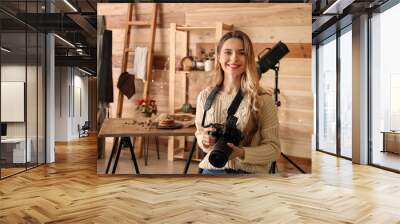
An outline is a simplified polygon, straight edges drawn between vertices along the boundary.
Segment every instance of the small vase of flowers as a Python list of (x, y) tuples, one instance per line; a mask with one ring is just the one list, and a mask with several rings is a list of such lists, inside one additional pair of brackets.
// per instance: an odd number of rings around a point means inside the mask
[(141, 99), (137, 100), (137, 105), (136, 110), (137, 110), (143, 113), (145, 117), (151, 117), (152, 115), (157, 113), (157, 109), (156, 102), (155, 100), (148, 98), (144, 98), (146, 99)]

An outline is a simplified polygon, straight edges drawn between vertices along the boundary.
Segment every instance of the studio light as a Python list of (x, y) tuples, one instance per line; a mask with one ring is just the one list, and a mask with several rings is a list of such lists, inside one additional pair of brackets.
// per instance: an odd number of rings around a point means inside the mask
[[(276, 65), (289, 51), (288, 47), (282, 42), (280, 40), (276, 45), (271, 48), (267, 48), (262, 51), (258, 56), (259, 59), (256, 65), (257, 65), (257, 69), (260, 76), (264, 73), (268, 71), (269, 69), (273, 69)], [(264, 54), (265, 50), (270, 50), (265, 53)]]
[[(282, 42), (280, 40), (276, 45), (271, 48), (267, 48), (262, 51), (258, 56), (258, 60), (256, 64), (258, 73), (260, 76), (265, 73), (270, 69), (273, 69), (275, 72), (275, 86), (274, 91), (275, 99), (275, 103), (278, 107), (282, 105), (278, 98), (278, 94), (280, 94), (280, 89), (279, 91), (278, 84), (279, 62), (289, 51), (288, 47)], [(265, 51), (268, 50), (267, 52)]]

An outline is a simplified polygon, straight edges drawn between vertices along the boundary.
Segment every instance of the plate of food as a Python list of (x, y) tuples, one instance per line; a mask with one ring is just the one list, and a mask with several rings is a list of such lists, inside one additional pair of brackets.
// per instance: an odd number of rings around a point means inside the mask
[(166, 114), (161, 114), (156, 120), (156, 128), (163, 129), (175, 129), (183, 127), (182, 123), (176, 122), (174, 116)]
[(184, 126), (180, 123), (176, 122), (175, 123), (169, 126), (165, 126), (161, 125), (158, 123), (156, 124), (156, 128), (161, 129), (178, 129), (183, 127)]
[(178, 114), (174, 114), (173, 116), (175, 120), (176, 121), (181, 122), (184, 127), (188, 127), (196, 125), (195, 124), (195, 115), (186, 113), (176, 113)]

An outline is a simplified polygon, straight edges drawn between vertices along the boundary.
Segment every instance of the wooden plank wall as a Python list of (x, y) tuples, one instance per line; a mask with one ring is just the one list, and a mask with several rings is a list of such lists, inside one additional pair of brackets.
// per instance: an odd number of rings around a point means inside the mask
[[(197, 26), (214, 26), (216, 21), (232, 24), (237, 28), (247, 33), (251, 37), (257, 53), (266, 47), (272, 46), (280, 40), (287, 44), (291, 52), (281, 61), (279, 84), (281, 91), (280, 98), (282, 105), (279, 109), (279, 116), (281, 128), (280, 133), (283, 152), (291, 156), (310, 159), (313, 128), (313, 101), (311, 79), (311, 4), (275, 4), (271, 3), (195, 4), (176, 3), (174, 4), (162, 4), (160, 8), (160, 16), (157, 22), (155, 52), (154, 79), (151, 84), (151, 96), (156, 99), (160, 112), (167, 112), (168, 106), (168, 68), (164, 65), (168, 64), (169, 40), (169, 23), (186, 24)], [(113, 74), (115, 86), (119, 77), (127, 9), (127, 4), (121, 3), (98, 3), (98, 14), (106, 16), (106, 28), (113, 31)], [(209, 46), (211, 48), (215, 42), (214, 38), (215, 34), (211, 31), (198, 31), (190, 33), (190, 47), (195, 55), (199, 54), (198, 49)], [(194, 106), (197, 93), (207, 85), (210, 76), (191, 74), (189, 78), (189, 101)], [(123, 117), (131, 117), (135, 109), (135, 100), (141, 97), (143, 90), (143, 83), (137, 79), (136, 84), (137, 94), (129, 100), (125, 97), (123, 113)], [(136, 29), (132, 40), (137, 47), (145, 45), (149, 35), (149, 30), (144, 28)], [(145, 20), (150, 18), (151, 8), (148, 4), (137, 4), (136, 12), (139, 20)], [(261, 78), (262, 87), (269, 88), (274, 88), (274, 73), (270, 71)], [(114, 101), (110, 108), (111, 115), (115, 117), (118, 91), (115, 87)], [(129, 57), (128, 71), (132, 71), (133, 63), (133, 57)], [(176, 82), (176, 91), (183, 91), (179, 86), (183, 84), (183, 80)], [(182, 38), (177, 35), (177, 45), (182, 46)], [(176, 53), (183, 56), (183, 52), (178, 48)], [(183, 98), (181, 92), (177, 92), (177, 97)], [(177, 108), (182, 103), (178, 99), (176, 104)]]

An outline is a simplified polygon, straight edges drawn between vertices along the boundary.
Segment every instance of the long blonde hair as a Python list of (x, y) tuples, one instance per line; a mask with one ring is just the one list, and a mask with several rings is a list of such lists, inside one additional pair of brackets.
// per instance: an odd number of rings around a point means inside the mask
[[(246, 136), (252, 136), (258, 127), (258, 115), (260, 107), (260, 103), (258, 99), (259, 88), (259, 81), (260, 77), (257, 72), (255, 60), (255, 56), (252, 42), (251, 41), (247, 34), (239, 30), (235, 30), (227, 33), (223, 35), (219, 42), (217, 46), (217, 59), (216, 57), (217, 62), (215, 66), (215, 73), (213, 82), (214, 86), (222, 86), (224, 79), (224, 72), (219, 62), (221, 51), (223, 45), (228, 39), (235, 38), (241, 40), (243, 44), (246, 63), (245, 73), (241, 77), (241, 89), (244, 94), (249, 94), (250, 100), (249, 108), (250, 112), (250, 116), (244, 131)], [(251, 141), (251, 139), (246, 140), (243, 142)]]

